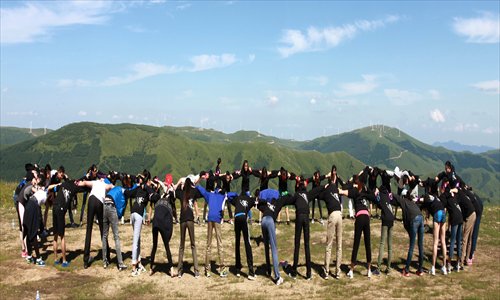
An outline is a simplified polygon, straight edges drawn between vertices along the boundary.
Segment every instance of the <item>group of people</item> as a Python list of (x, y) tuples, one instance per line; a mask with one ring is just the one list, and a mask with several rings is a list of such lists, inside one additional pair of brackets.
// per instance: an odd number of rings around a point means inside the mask
[[(128, 205), (130, 209), (130, 223), (133, 229), (131, 275), (138, 276), (146, 271), (141, 258), (141, 231), (144, 224), (152, 224), (152, 248), (150, 256), (150, 275), (156, 272), (155, 257), (160, 234), (166, 251), (171, 276), (183, 277), (184, 270), (184, 252), (187, 232), (189, 236), (195, 277), (200, 276), (195, 239), (195, 223), (200, 223), (197, 199), (204, 198), (203, 220), (207, 227), (207, 241), (205, 255), (205, 276), (211, 277), (211, 253), (212, 237), (216, 239), (218, 255), (219, 275), (225, 278), (228, 274), (223, 248), (222, 226), (226, 207), (235, 232), (235, 267), (238, 278), (242, 268), (240, 246), (242, 234), (246, 253), (249, 280), (256, 280), (249, 229), (253, 207), (258, 210), (264, 245), (266, 274), (278, 285), (282, 284), (276, 234), (276, 226), (281, 210), (285, 208), (287, 223), (291, 222), (287, 207), (295, 207), (295, 227), (293, 264), (282, 267), (291, 278), (296, 279), (302, 233), (305, 251), (306, 279), (311, 280), (310, 223), (314, 221), (314, 204), (318, 203), (321, 221), (322, 214), (319, 202), (324, 202), (327, 212), (325, 257), (321, 276), (326, 280), (331, 275), (338, 280), (341, 275), (343, 228), (343, 196), (349, 198), (349, 215), (354, 219), (354, 241), (347, 278), (353, 278), (362, 234), (366, 252), (367, 276), (380, 275), (386, 244), (388, 252), (385, 272), (390, 273), (392, 269), (392, 244), (393, 230), (397, 209), (401, 207), (403, 224), (409, 238), (408, 255), (401, 275), (410, 277), (410, 267), (416, 240), (418, 240), (418, 267), (415, 275), (423, 275), (423, 263), (424, 215), (433, 217), (433, 253), (430, 274), (435, 276), (439, 245), (441, 242), (442, 257), (441, 272), (446, 275), (454, 270), (458, 272), (473, 262), (483, 207), (481, 199), (456, 173), (454, 167), (448, 160), (445, 164), (445, 170), (434, 178), (421, 178), (409, 170), (388, 170), (368, 166), (344, 182), (338, 175), (334, 164), (329, 173), (322, 175), (317, 171), (309, 178), (288, 171), (282, 167), (278, 170), (252, 169), (245, 159), (240, 170), (222, 173), (220, 157), (215, 169), (185, 176), (174, 182), (172, 175), (168, 173), (163, 181), (146, 170), (136, 175), (111, 171), (107, 174), (101, 172), (93, 164), (85, 175), (77, 180), (68, 179), (63, 166), (53, 171), (48, 164), (44, 169), (32, 164), (25, 164), (26, 174), (13, 193), (18, 218), (22, 256), (30, 263), (45, 267), (36, 239), (47, 234), (45, 228), (48, 208), (43, 218), (41, 206), (52, 206), (55, 264), (64, 268), (69, 266), (65, 242), (66, 213), (70, 211), (70, 225), (74, 224), (71, 211), (78, 193), (83, 193), (81, 220), (88, 199), (83, 262), (86, 269), (93, 263), (90, 250), (94, 220), (98, 223), (102, 242), (103, 267), (108, 268), (111, 260), (108, 241), (109, 227), (113, 232), (118, 270), (122, 271), (128, 268), (123, 261), (118, 225)], [(372, 268), (371, 232), (370, 223), (372, 205), (381, 210), (381, 237), (376, 266)], [(169, 244), (176, 223), (180, 223), (180, 241), (178, 261), (175, 269)], [(258, 177), (260, 187), (250, 194), (250, 176)], [(336, 245), (335, 269), (330, 273), (331, 251), (334, 241)], [(231, 183), (241, 177), (241, 193), (231, 192)], [(269, 189), (269, 181), (277, 177), (277, 190)], [(180, 199), (180, 213), (178, 217), (175, 202)], [(390, 181), (394, 181), (397, 191), (393, 193)], [(294, 183), (294, 191), (289, 191), (288, 182)], [(313, 204), (313, 219), (310, 219), (310, 204)], [(456, 248), (457, 259), (452, 267)], [(423, 188), (423, 193), (418, 192), (419, 186)], [(448, 244), (446, 237), (450, 231)]]

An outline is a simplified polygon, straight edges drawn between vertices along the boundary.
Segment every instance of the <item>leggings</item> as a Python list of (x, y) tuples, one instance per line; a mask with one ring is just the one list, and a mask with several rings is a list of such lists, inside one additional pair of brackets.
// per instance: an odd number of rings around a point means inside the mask
[(178, 270), (179, 273), (182, 273), (183, 269), (183, 263), (184, 249), (185, 243), (186, 231), (189, 231), (190, 240), (192, 252), (194, 267), (194, 271), (198, 273), (198, 264), (197, 259), (195, 239), (194, 230), (194, 222), (192, 221), (185, 221), (187, 222), (182, 222), (180, 225), (181, 236), (179, 249)]
[(158, 234), (160, 234), (162, 238), (166, 252), (168, 261), (170, 265), (173, 265), (172, 257), (169, 245), (170, 240), (172, 236), (173, 230), (172, 225), (168, 226), (170, 227), (163, 228), (154, 226), (152, 229), (153, 243), (152, 249), (151, 252), (151, 268), (153, 267), (157, 248), (158, 240)]
[(366, 253), (367, 263), (370, 264), (372, 259), (371, 254), (370, 231), (370, 216), (362, 214), (356, 217), (355, 222), (354, 241), (351, 259), (351, 264), (355, 265), (357, 261), (357, 255), (360, 243), (361, 235), (363, 232)]

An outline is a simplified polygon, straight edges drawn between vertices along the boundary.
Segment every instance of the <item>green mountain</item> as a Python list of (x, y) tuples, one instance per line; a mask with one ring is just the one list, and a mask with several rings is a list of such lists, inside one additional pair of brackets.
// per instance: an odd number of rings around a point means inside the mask
[(13, 145), (0, 151), (0, 166), (3, 171), (0, 176), (4, 180), (16, 180), (23, 176), (23, 167), (26, 162), (34, 162), (42, 165), (49, 163), (53, 166), (64, 165), (70, 176), (79, 178), (92, 163), (96, 163), (102, 171), (115, 170), (136, 174), (145, 168), (160, 176), (171, 173), (177, 178), (184, 175), (214, 168), (218, 157), (223, 159), (222, 170), (233, 170), (241, 168), (243, 160), (247, 159), (252, 167), (259, 168), (266, 166), (268, 170), (278, 169), (282, 166), (294, 172), (310, 175), (317, 169), (327, 172), (334, 162), (345, 178), (363, 167), (363, 163), (344, 152), (322, 154), (315, 151), (296, 150), (262, 141), (252, 141), (241, 133), (231, 136), (245, 142), (207, 142), (188, 137), (184, 133), (180, 134), (169, 128), (154, 127), (142, 125), (126, 124), (115, 125), (88, 123), (74, 123), (42, 136)]
[(305, 142), (286, 140), (264, 135), (254, 131), (239, 131), (231, 134), (227, 134), (210, 129), (202, 129), (191, 127), (158, 127), (130, 124), (117, 124), (75, 123), (63, 127), (58, 130), (0, 149), (0, 166), (2, 170), (0, 180), (16, 180), (23, 175), (23, 167), (26, 162), (35, 162), (41, 165), (49, 163), (53, 166), (64, 165), (72, 177), (80, 177), (92, 163), (96, 163), (102, 171), (117, 170), (136, 174), (145, 168), (160, 176), (170, 172), (177, 178), (184, 175), (214, 168), (217, 157), (223, 158), (222, 170), (240, 169), (243, 160), (248, 159), (252, 167), (259, 168), (265, 166), (269, 169), (277, 169), (282, 166), (294, 172), (309, 175), (318, 169), (324, 173), (328, 172), (332, 164), (336, 164), (342, 177), (347, 178), (361, 169), (366, 164), (392, 169), (397, 166), (403, 169), (409, 169), (425, 177), (434, 176), (443, 170), (443, 165), (446, 160), (452, 161), (461, 177), (474, 188), (485, 200), (500, 202), (498, 198), (500, 183), (500, 150), (495, 150), (479, 154), (473, 154), (469, 152), (456, 152), (440, 147), (434, 147), (421, 142), (394, 128), (382, 126), (367, 127), (338, 135), (320, 138)]
[(52, 131), (51, 129), (38, 128), (30, 130), (29, 128), (8, 127), (0, 126), (0, 148), (4, 148), (4, 147), (28, 140)]

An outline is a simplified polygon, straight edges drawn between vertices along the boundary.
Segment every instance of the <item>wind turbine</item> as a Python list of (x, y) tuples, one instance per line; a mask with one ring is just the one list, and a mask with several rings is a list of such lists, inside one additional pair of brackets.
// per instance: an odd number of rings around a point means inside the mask
[(30, 129), (29, 133), (32, 134), (32, 121), (30, 121)]

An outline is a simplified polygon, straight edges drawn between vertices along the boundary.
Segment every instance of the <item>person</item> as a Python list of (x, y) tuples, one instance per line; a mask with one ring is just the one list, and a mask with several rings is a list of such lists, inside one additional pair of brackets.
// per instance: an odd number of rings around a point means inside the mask
[[(182, 202), (182, 198), (178, 197), (183, 194), (182, 191), (184, 188), (185, 180), (190, 179), (191, 184), (196, 185), (203, 179), (207, 180), (209, 176), (208, 172), (202, 171), (200, 173), (196, 175), (192, 174), (190, 174), (184, 177), (181, 177), (178, 181), (173, 187), (176, 192), (176, 197), (180, 199)], [(198, 205), (196, 200), (202, 197), (200, 193), (196, 188), (195, 190), (194, 188), (192, 197), (195, 199), (194, 209), (195, 213), (195, 221), (197, 224), (201, 224), (199, 218)]]
[[(292, 180), (295, 181), (296, 175), (293, 173), (291, 173), (286, 170), (282, 167), (281, 166), (280, 170), (273, 170), (272, 173), (276, 174), (278, 179), (278, 191), (280, 195), (280, 196), (284, 196), (288, 195), (288, 180)], [(286, 222), (287, 225), (290, 225), (290, 218), (288, 206), (285, 206)], [(281, 211), (278, 215), (278, 223), (281, 222)]]
[(326, 232), (326, 241), (325, 258), (323, 270), (323, 278), (327, 280), (329, 278), (332, 246), (335, 238), (336, 248), (336, 267), (333, 275), (335, 279), (340, 279), (342, 255), (342, 231), (343, 231), (341, 202), (337, 185), (332, 182), (325, 186), (324, 190), (318, 195), (318, 199), (325, 201), (326, 206), (328, 213)]
[[(345, 184), (343, 180), (338, 176), (337, 172), (337, 168), (335, 164), (333, 164), (331, 168), (331, 169), (330, 173), (326, 174), (326, 178), (328, 179), (328, 183), (330, 184), (334, 184), (337, 188), (337, 190), (343, 186)], [(338, 194), (340, 200), (341, 206), (341, 211), (343, 214), (343, 199), (342, 195)]]
[[(60, 183), (53, 187), (49, 186), (48, 189), (55, 193), (55, 195), (52, 212), (52, 221), (54, 236), (53, 242), (54, 262), (55, 265), (60, 265), (64, 268), (68, 267), (70, 263), (67, 257), (65, 238), (65, 214), (69, 207), (67, 203), (72, 201), (77, 194), (85, 191), (85, 188), (78, 186), (76, 182), (72, 180), (67, 180), (67, 181)], [(60, 237), (61, 253), (61, 258), (58, 258), (58, 240)]]
[(481, 221), (483, 210), (483, 203), (481, 199), (472, 189), (469, 185), (464, 191), (469, 197), (472, 201), (475, 208), (476, 215), (476, 219), (473, 230), (472, 237), (471, 247), (469, 256), (467, 261), (467, 265), (472, 265), (477, 244), (479, 229)]
[(241, 234), (243, 234), (243, 238), (245, 247), (245, 251), (247, 259), (248, 269), (248, 280), (255, 280), (255, 276), (253, 264), (253, 260), (252, 249), (250, 243), (249, 231), (248, 226), (247, 220), (248, 216), (247, 215), (250, 210), (255, 204), (256, 201), (255, 198), (245, 195), (236, 196), (228, 197), (229, 203), (235, 207), (235, 221), (234, 225), (235, 237), (235, 260), (236, 276), (240, 278), (240, 274), (242, 266), (241, 261), (240, 246)]
[[(39, 174), (36, 178), (30, 192), (31, 195), (25, 203), (25, 210), (23, 220), (23, 225), (24, 239), (26, 239), (27, 251), (28, 256), (26, 259), (28, 263), (34, 263), (36, 266), (45, 267), (45, 263), (40, 254), (37, 238), (41, 222), (42, 222), (40, 205), (46, 202), (47, 194), (43, 187), (45, 178), (43, 178), (43, 174)], [(32, 257), (32, 251), (35, 250), (35, 257)]]
[(457, 181), (458, 189), (457, 198), (461, 209), (464, 221), (463, 226), (462, 252), (460, 259), (461, 266), (466, 266), (467, 262), (471, 252), (473, 230), (476, 219), (476, 215), (475, 208), (471, 200), (464, 191), (465, 183), (459, 178)]
[(457, 253), (456, 271), (459, 272), (461, 268), (460, 263), (460, 259), (462, 255), (462, 238), (463, 218), (462, 214), (461, 209), (457, 201), (455, 193), (458, 192), (455, 188), (451, 189), (449, 186), (448, 178), (443, 178), (441, 185), (441, 193), (439, 197), (447, 211), (449, 216), (450, 238), (450, 242), (449, 246), (448, 257), (447, 270), (448, 274), (452, 272), (452, 263), (454, 250), (456, 245)]
[[(251, 172), (255, 177), (259, 178), (259, 190), (264, 190), (268, 189), (269, 184), (269, 180), (277, 176), (277, 174), (272, 172), (269, 172), (266, 167), (261, 168), (263, 169), (257, 170), (259, 169), (255, 169)], [(262, 212), (259, 211), (259, 217), (258, 221), (260, 224), (262, 217)]]
[[(228, 273), (224, 261), (224, 257), (221, 226), (222, 222), (222, 215), (227, 195), (217, 190), (213, 192), (209, 192), (198, 184), (196, 187), (205, 200), (208, 204), (209, 211), (207, 219), (207, 242), (205, 260), (205, 276), (210, 277), (211, 266), (210, 263), (210, 255), (213, 232), (215, 231), (219, 260), (219, 267), (220, 265), (219, 273), (220, 277), (227, 277)], [(236, 196), (236, 193), (229, 193)]]
[(392, 194), (387, 190), (386, 186), (382, 184), (379, 188), (379, 194), (375, 198), (375, 204), (380, 208), (381, 212), (381, 237), (380, 241), (378, 257), (377, 262), (377, 268), (373, 272), (374, 275), (380, 275), (385, 244), (387, 241), (387, 246), (388, 252), (386, 273), (389, 274), (392, 270), (391, 266), (392, 258), (392, 240), (394, 220), (395, 219), (392, 206), (391, 205)]
[[(94, 217), (97, 217), (99, 228), (101, 242), (103, 237), (103, 205), (105, 198), (106, 192), (115, 187), (111, 184), (104, 183), (104, 179), (98, 179), (100, 180), (86, 181), (79, 181), (77, 186), (91, 188), (88, 200), (88, 207), (87, 220), (85, 241), (84, 252), (83, 261), (84, 259), (84, 268), (87, 269), (92, 263), (93, 259), (90, 255), (90, 251), (92, 234), (93, 223)], [(106, 259), (109, 261), (109, 257), (103, 257), (103, 260)]]
[(21, 246), (21, 257), (24, 258), (28, 257), (27, 253), (26, 244), (23, 236), (23, 232), (22, 217), (24, 214), (24, 205), (20, 202), (24, 202), (22, 198), (20, 198), (21, 191), (23, 191), (23, 188), (28, 184), (32, 184), (34, 165), (28, 162), (25, 166), (26, 175), (19, 183), (14, 191), (13, 199), (17, 217), (18, 223), (19, 235), (19, 239)]
[(402, 274), (405, 278), (410, 276), (409, 270), (415, 244), (415, 240), (418, 234), (418, 248), (419, 252), (418, 269), (415, 275), (422, 276), (423, 274), (423, 267), (424, 251), (423, 247), (424, 233), (424, 224), (422, 212), (415, 202), (409, 198), (409, 193), (402, 197), (398, 195), (394, 195), (395, 204), (401, 207), (403, 216), (403, 224), (409, 235), (409, 247), (406, 262)]
[[(321, 175), (319, 170), (316, 170), (313, 175), (313, 176), (308, 179), (307, 182), (312, 184), (312, 189), (313, 189), (320, 186), (321, 185), (321, 181), (323, 181), (326, 177), (325, 175)], [(317, 202), (320, 217), (319, 222), (322, 226), (323, 224), (323, 215), (320, 201), (317, 199), (312, 199), (312, 212), (311, 223), (314, 224), (315, 220), (314, 216), (315, 214), (315, 205)]]
[[(252, 169), (249, 165), (248, 161), (244, 159), (242, 166), (240, 170), (237, 170), (232, 173), (233, 180), (235, 180), (241, 177), (241, 186), (240, 195), (245, 194), (250, 197), (250, 177), (253, 173)], [(248, 218), (250, 222), (251, 225), (252, 223), (252, 210), (250, 210), (248, 214)]]
[(194, 221), (195, 219), (194, 215), (195, 207), (196, 203), (193, 196), (197, 190), (194, 187), (190, 179), (188, 177), (185, 181), (183, 189), (179, 191), (176, 191), (176, 196), (180, 197), (181, 201), (180, 220), (180, 236), (179, 255), (177, 273), (177, 277), (181, 278), (184, 272), (183, 267), (183, 260), (185, 244), (186, 231), (190, 232), (189, 233), (190, 241), (192, 251), (194, 270), (194, 277), (197, 278), (199, 277), (199, 272), (197, 256), (196, 249), (194, 225)]
[(371, 252), (370, 229), (369, 201), (373, 202), (375, 197), (378, 193), (378, 189), (376, 189), (375, 194), (367, 191), (363, 182), (357, 175), (353, 175), (353, 185), (348, 187), (348, 189), (340, 189), (339, 193), (354, 200), (355, 213), (356, 211), (355, 218), (354, 243), (351, 258), (351, 263), (349, 272), (347, 274), (348, 278), (352, 279), (354, 275), (354, 271), (357, 261), (357, 254), (359, 247), (361, 236), (363, 233), (366, 255), (368, 272), (366, 276), (371, 277), (371, 258), (372, 260)]
[(434, 276), (435, 274), (435, 266), (437, 259), (439, 242), (441, 242), (443, 261), (441, 270), (443, 275), (447, 275), (446, 263), (447, 259), (446, 254), (446, 228), (445, 224), (446, 220), (446, 216), (445, 207), (438, 197), (437, 188), (437, 184), (433, 178), (427, 178), (427, 180), (421, 182), (421, 186), (425, 187), (425, 194), (422, 209), (427, 210), (427, 219), (429, 215), (433, 215), (433, 249), (432, 264), (430, 274)]
[(153, 226), (152, 231), (152, 238), (153, 244), (151, 252), (150, 271), (150, 275), (153, 275), (155, 271), (154, 265), (156, 252), (158, 241), (158, 234), (160, 234), (165, 248), (168, 262), (170, 266), (170, 274), (172, 278), (174, 275), (173, 262), (169, 244), (173, 233), (173, 217), (171, 203), (172, 199), (175, 199), (174, 191), (172, 187), (169, 187), (166, 193), (156, 194), (153, 196), (151, 201), (154, 205), (154, 215), (152, 221)]
[[(142, 273), (147, 272), (141, 262), (140, 249), (141, 251), (141, 234), (143, 222), (143, 215), (149, 201), (154, 192), (151, 186), (151, 176), (149, 170), (145, 170), (136, 176), (138, 187), (132, 190), (125, 191), (125, 197), (133, 199), (133, 203), (131, 207), (131, 223), (133, 230), (132, 257), (132, 270), (131, 275), (134, 277), (138, 276)], [(150, 213), (145, 223), (149, 225), (150, 221)]]
[[(221, 192), (226, 194), (231, 192), (231, 188), (232, 176), (227, 170), (226, 173), (218, 175), (220, 187)], [(229, 214), (229, 224), (233, 225), (233, 214), (232, 210), (231, 205), (227, 205), (227, 209)], [(223, 218), (224, 216), (224, 211), (223, 213)]]
[(453, 165), (450, 161), (446, 161), (445, 164), (445, 170), (440, 173), (435, 177), (435, 181), (438, 183), (444, 179), (445, 178), (447, 178), (448, 183), (451, 188), (453, 188), (457, 186), (458, 177), (455, 171), (455, 167)]
[(296, 211), (294, 245), (294, 253), (293, 264), (287, 275), (296, 280), (298, 263), (300, 243), (301, 234), (304, 233), (304, 242), (306, 265), (306, 280), (312, 280), (311, 266), (310, 247), (309, 206), (309, 202), (315, 199), (323, 188), (320, 186), (316, 187), (310, 191), (306, 190), (308, 180), (306, 180), (301, 176), (296, 180), (299, 182), (297, 191), (293, 196), (289, 195), (282, 197), (287, 205), (295, 205)]
[(271, 277), (271, 267), (269, 253), (270, 247), (272, 253), (274, 276), (274, 281), (276, 285), (281, 285), (284, 281), (279, 272), (279, 263), (276, 233), (276, 226), (275, 224), (277, 215), (285, 204), (285, 198), (279, 196), (279, 192), (276, 190), (267, 190), (261, 191), (257, 188), (255, 195), (257, 203), (257, 207), (263, 214), (261, 225), (265, 251), (266, 263), (266, 272), (267, 276)]
[(103, 266), (105, 270), (111, 262), (105, 258), (109, 257), (108, 248), (108, 241), (109, 227), (111, 226), (115, 243), (118, 270), (122, 271), (127, 269), (127, 267), (123, 262), (119, 233), (118, 222), (117, 203), (122, 202), (126, 202), (125, 195), (125, 191), (131, 189), (131, 185), (127, 185), (127, 180), (122, 180), (122, 186), (116, 186), (107, 192), (104, 202), (103, 211), (103, 227), (102, 248)]

